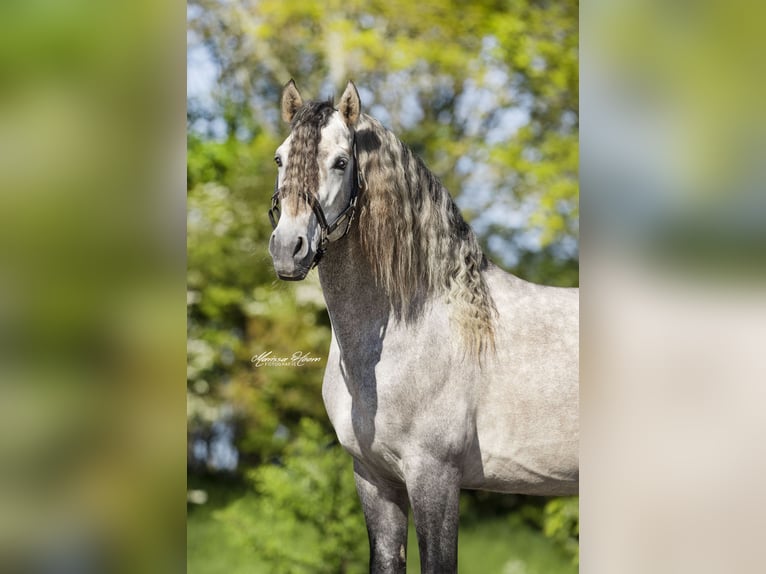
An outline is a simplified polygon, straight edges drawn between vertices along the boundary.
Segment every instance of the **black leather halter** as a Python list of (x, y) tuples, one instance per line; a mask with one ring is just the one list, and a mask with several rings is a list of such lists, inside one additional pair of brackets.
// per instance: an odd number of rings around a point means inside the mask
[[(307, 201), (317, 219), (321, 232), (319, 245), (310, 268), (316, 267), (326, 251), (329, 243), (336, 241), (348, 234), (354, 217), (358, 197), (361, 187), (361, 174), (358, 168), (356, 145), (356, 134), (354, 133), (352, 152), (352, 168), (355, 172), (352, 178), (352, 186), (350, 199), (348, 204), (331, 225), (328, 223), (318, 197), (308, 191), (300, 191), (299, 196)], [(276, 178), (271, 208), (268, 213), (272, 228), (277, 228), (280, 213), (280, 198), (279, 177)], [(330, 237), (345, 221), (346, 227), (342, 234), (332, 239)]]

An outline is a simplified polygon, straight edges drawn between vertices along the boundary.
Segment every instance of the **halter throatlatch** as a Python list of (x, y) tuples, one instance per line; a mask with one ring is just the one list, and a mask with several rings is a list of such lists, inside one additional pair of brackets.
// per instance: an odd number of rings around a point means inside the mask
[[(347, 235), (350, 229), (355, 213), (355, 209), (361, 185), (361, 174), (358, 168), (355, 137), (354, 133), (353, 151), (352, 155), (354, 174), (352, 178), (352, 186), (350, 199), (348, 204), (331, 225), (328, 223), (318, 197), (309, 192), (300, 191), (298, 195), (307, 201), (317, 219), (321, 232), (319, 244), (310, 268), (316, 267), (326, 251), (329, 243), (336, 241)], [(280, 191), (277, 178), (271, 206), (268, 213), (272, 228), (276, 229), (280, 215)], [(345, 222), (346, 226), (342, 234), (336, 237), (330, 238)]]

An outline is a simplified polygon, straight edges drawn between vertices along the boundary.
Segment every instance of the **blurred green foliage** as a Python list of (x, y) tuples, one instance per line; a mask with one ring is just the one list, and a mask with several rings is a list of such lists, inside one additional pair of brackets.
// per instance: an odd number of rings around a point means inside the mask
[(184, 9), (179, 2), (110, 2), (30, 0), (0, 2), (0, 455), (0, 572), (80, 571), (162, 573), (182, 569), (184, 509), (184, 436), (183, 382), (177, 370), (184, 362), (183, 260), (184, 218), (183, 179), (173, 181), (173, 174), (183, 174), (183, 83)]
[(543, 533), (557, 542), (565, 552), (571, 556), (574, 564), (579, 564), (579, 497), (567, 497), (565, 498), (556, 498), (548, 501), (545, 507), (543, 517)]
[(280, 465), (261, 465), (249, 473), (259, 498), (242, 498), (218, 516), (230, 528), (230, 535), (255, 552), (259, 559), (269, 564), (268, 571), (275, 574), (364, 572), (367, 564), (366, 531), (363, 515), (356, 494), (351, 458), (333, 442), (334, 435), (327, 433), (315, 420), (303, 419), (299, 427), (299, 436), (286, 447)]
[[(366, 561), (366, 536), (353, 485), (350, 458), (336, 446), (327, 448), (333, 434), (321, 400), (321, 382), (331, 331), (316, 273), (297, 285), (276, 281), (266, 247), (271, 229), (266, 215), (274, 182), (273, 151), (288, 132), (279, 118), (279, 98), (283, 84), (292, 76), (306, 98), (325, 98), (352, 78), (360, 90), (364, 111), (379, 119), (416, 151), (453, 194), (492, 259), (514, 273), (536, 282), (568, 286), (578, 284), (578, 129), (577, 2), (510, 1), (457, 4), (443, 0), (414, 4), (407, 2), (284, 2), (269, 0), (250, 3), (193, 0), (188, 9), (190, 70), (187, 121), (187, 219), (188, 401), (189, 469), (194, 477), (221, 470), (215, 454), (222, 421), (233, 430), (233, 443), (239, 458), (236, 472), (247, 475), (260, 497), (244, 497), (216, 519), (235, 528), (231, 535), (275, 571), (357, 571)], [(572, 522), (559, 518), (561, 510), (545, 510), (546, 519), (529, 523), (558, 541), (577, 539)], [(256, 366), (251, 359), (265, 352), (284, 357), (303, 351), (323, 360), (298, 367)], [(508, 512), (520, 508), (524, 500), (515, 499)], [(485, 504), (473, 508), (488, 517)]]

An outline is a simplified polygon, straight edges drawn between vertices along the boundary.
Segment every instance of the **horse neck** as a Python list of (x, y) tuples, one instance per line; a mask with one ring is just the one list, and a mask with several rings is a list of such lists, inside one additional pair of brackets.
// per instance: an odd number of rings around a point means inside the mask
[(344, 354), (363, 350), (372, 340), (379, 340), (388, 323), (391, 307), (389, 298), (377, 284), (371, 267), (361, 249), (357, 229), (355, 225), (347, 236), (330, 245), (318, 268), (320, 281), (334, 332)]

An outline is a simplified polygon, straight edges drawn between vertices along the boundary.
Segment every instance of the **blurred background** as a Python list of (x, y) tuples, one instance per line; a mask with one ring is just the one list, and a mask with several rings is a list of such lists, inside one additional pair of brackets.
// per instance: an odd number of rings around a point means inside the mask
[[(331, 330), (316, 273), (297, 285), (276, 281), (267, 248), (271, 228), (267, 216), (275, 175), (273, 152), (289, 131), (278, 116), (282, 86), (293, 77), (305, 99), (337, 98), (349, 79), (357, 83), (364, 111), (380, 120), (419, 154), (450, 191), (492, 260), (525, 279), (552, 285), (578, 285), (578, 6), (576, 1), (542, 2), (519, 0), (504, 2), (313, 2), (193, 0), (187, 8), (187, 260), (188, 572), (195, 573), (281, 572), (366, 572), (368, 552), (366, 530), (354, 487), (351, 460), (336, 442), (321, 399), (321, 382)], [(463, 573), (569, 573), (578, 571), (578, 498), (557, 499), (466, 493), (462, 498), (459, 561)], [(259, 366), (250, 359), (265, 353), (288, 357), (298, 350), (322, 360), (294, 367)], [(411, 527), (409, 571), (419, 572), (416, 541)]]
[(760, 73), (766, 48), (766, 4), (750, 0), (678, 2), (621, 0), (583, 3), (581, 11), (581, 183), (582, 187), (581, 284), (581, 478), (582, 572), (602, 574), (761, 572), (764, 567), (762, 552), (766, 495), (761, 485), (766, 467), (766, 299), (766, 137), (766, 76)]
[(179, 2), (63, 0), (33, 0), (0, 2), (0, 571), (14, 573), (174, 572), (183, 568), (185, 511), (184, 306), (185, 123), (184, 118), (185, 4)]
[[(495, 261), (534, 281), (577, 284), (576, 145), (577, 113), (575, 7), (554, 2), (447, 3), (338, 5), (155, 2), (151, 0), (27, 0), (0, 2), (0, 571), (16, 573), (172, 572), (227, 568), (231, 571), (320, 571), (316, 561), (357, 570), (367, 548), (346, 455), (336, 448), (318, 395), (322, 365), (269, 371), (248, 362), (256, 352), (300, 349), (323, 357), (328, 330), (315, 282), (287, 287), (272, 281), (265, 258), (266, 209), (274, 175), (270, 153), (287, 130), (278, 121), (279, 87), (292, 75), (307, 97), (337, 95), (349, 76), (360, 86), (365, 108), (395, 130), (443, 178)], [(713, 0), (691, 3), (623, 0), (586, 3), (580, 10), (582, 246), (581, 474), (582, 572), (601, 574), (761, 572), (766, 454), (766, 298), (764, 294), (766, 101), (764, 5), (753, 0)], [(461, 572), (483, 562), (489, 572), (571, 572), (578, 508), (574, 502), (468, 496), (462, 504)]]

